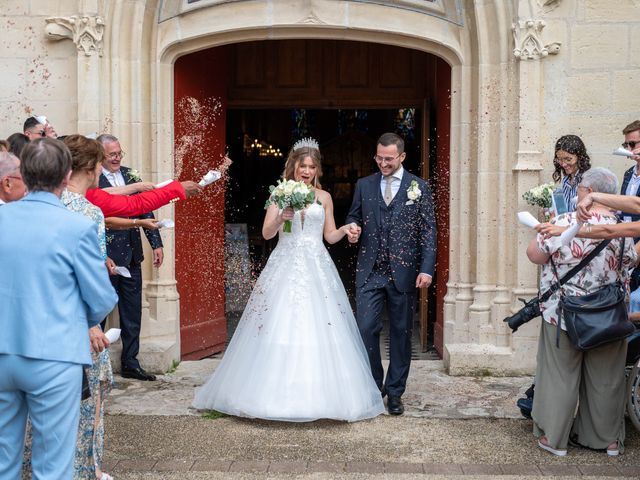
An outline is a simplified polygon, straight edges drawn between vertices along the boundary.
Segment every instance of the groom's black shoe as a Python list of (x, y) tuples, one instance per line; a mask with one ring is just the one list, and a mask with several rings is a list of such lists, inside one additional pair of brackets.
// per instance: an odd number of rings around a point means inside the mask
[(393, 396), (388, 397), (387, 405), (388, 413), (391, 415), (400, 415), (404, 413), (404, 407), (402, 402), (401, 397)]
[(134, 369), (127, 369), (123, 368), (121, 374), (122, 377), (127, 378), (132, 378), (145, 381), (156, 381), (156, 376), (147, 372), (140, 367), (138, 367)]

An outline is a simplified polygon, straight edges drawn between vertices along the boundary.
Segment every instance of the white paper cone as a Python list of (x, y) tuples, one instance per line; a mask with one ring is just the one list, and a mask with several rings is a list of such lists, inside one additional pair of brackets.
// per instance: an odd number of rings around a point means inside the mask
[(562, 246), (568, 246), (577, 234), (581, 227), (583, 223), (575, 223), (568, 228), (564, 231), (562, 233), (559, 238)]
[(154, 186), (157, 188), (161, 188), (166, 186), (170, 184), (173, 180), (170, 179), (159, 183)]
[(111, 328), (105, 332), (105, 335), (111, 344), (115, 342), (120, 338), (121, 330), (122, 329), (115, 328)]
[(204, 187), (216, 181), (221, 178), (221, 174), (217, 171), (213, 170), (210, 170), (202, 179), (199, 183), (200, 186)]
[(540, 224), (540, 223), (531, 213), (527, 211), (522, 211), (524, 212), (519, 212), (517, 213), (518, 219), (520, 222), (526, 226), (533, 228)]
[(161, 228), (171, 228), (175, 227), (175, 222), (171, 219), (163, 219), (158, 222), (158, 227)]
[(119, 275), (127, 278), (131, 278), (131, 276), (130, 272), (126, 267), (122, 266), (118, 266), (114, 268), (114, 272)]
[(616, 155), (628, 157), (635, 155), (630, 151), (621, 147), (618, 148), (611, 153), (614, 155)]

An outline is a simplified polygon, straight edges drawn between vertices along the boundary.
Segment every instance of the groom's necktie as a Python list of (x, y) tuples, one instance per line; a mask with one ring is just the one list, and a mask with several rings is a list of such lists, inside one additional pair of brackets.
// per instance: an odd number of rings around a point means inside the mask
[(386, 184), (385, 188), (384, 197), (385, 204), (388, 206), (391, 202), (393, 200), (392, 185), (393, 181), (395, 181), (395, 177), (391, 176), (386, 176), (388, 177), (385, 177)]

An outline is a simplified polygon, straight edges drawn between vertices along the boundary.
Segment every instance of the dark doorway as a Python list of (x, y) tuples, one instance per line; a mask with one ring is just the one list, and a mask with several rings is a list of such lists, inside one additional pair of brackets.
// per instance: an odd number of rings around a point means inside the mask
[[(377, 171), (373, 158), (377, 139), (383, 132), (394, 131), (405, 137), (407, 157), (403, 165), (408, 171), (421, 175), (423, 170), (420, 139), (422, 138), (422, 111), (402, 107), (381, 109), (229, 109), (227, 113), (227, 145), (234, 162), (230, 170), (231, 181), (225, 193), (225, 224), (247, 224), (252, 279), (257, 279), (278, 239), (264, 241), (261, 232), (268, 189), (281, 177), (290, 146), (301, 137), (311, 136), (319, 142), (323, 160), (322, 188), (332, 194), (336, 226), (343, 225), (351, 204), (357, 179)], [(340, 274), (350, 299), (354, 305), (357, 248), (344, 240), (327, 247)], [(232, 335), (238, 317), (226, 312), (229, 319), (229, 335)], [(427, 330), (427, 345), (433, 345), (433, 327)], [(435, 315), (435, 300), (428, 303), (431, 314)]]

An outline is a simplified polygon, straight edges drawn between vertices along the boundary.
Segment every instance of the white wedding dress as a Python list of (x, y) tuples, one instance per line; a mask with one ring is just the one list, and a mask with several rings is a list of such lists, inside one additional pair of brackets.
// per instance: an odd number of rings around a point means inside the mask
[(196, 389), (193, 406), (198, 409), (211, 409), (237, 416), (274, 420), (300, 422), (327, 419), (354, 421), (375, 417), (384, 411), (381, 395), (372, 377), (367, 356), (343, 285), (333, 262), (323, 243), (324, 207), (314, 203), (305, 212), (303, 224), (299, 211), (294, 216), (291, 233), (280, 232), (278, 242), (255, 286), (233, 337), (220, 364), (204, 385)]

